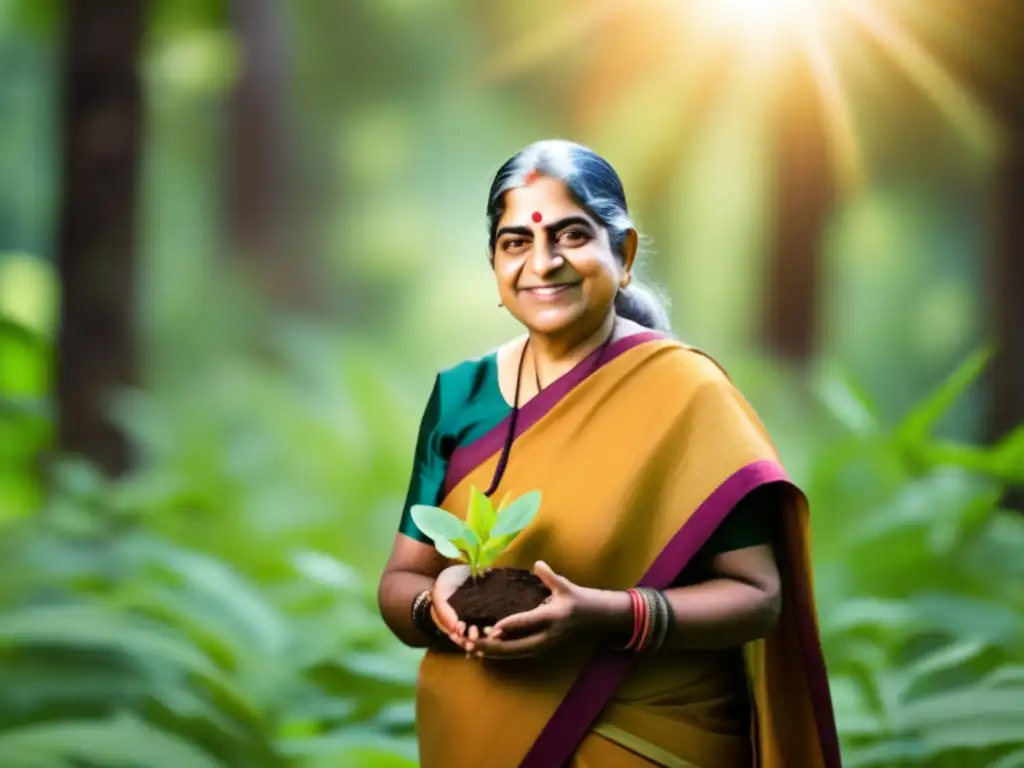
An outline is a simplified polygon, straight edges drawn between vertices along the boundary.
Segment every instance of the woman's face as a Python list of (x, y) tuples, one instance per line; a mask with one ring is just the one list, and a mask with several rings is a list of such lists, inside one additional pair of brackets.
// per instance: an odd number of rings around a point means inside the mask
[(636, 233), (631, 230), (624, 246), (625, 264), (612, 252), (607, 230), (575, 203), (564, 183), (556, 179), (541, 177), (531, 183), (506, 193), (504, 214), (498, 223), (493, 264), (502, 303), (527, 329), (547, 335), (560, 335), (575, 328), (591, 332), (597, 328), (611, 307), (618, 290), (625, 282), (636, 251)]

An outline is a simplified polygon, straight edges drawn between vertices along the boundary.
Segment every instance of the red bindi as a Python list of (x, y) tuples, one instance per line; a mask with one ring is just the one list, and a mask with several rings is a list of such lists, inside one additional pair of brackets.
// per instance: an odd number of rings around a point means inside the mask
[(531, 217), (533, 222), (537, 223), (541, 222), (543, 218), (540, 212), (534, 211)]

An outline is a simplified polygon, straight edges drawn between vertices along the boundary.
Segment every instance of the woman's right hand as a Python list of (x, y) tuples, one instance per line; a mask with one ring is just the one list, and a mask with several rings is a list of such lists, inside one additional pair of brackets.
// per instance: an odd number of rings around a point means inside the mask
[(468, 565), (458, 564), (446, 568), (440, 573), (435, 581), (431, 595), (433, 619), (459, 646), (463, 645), (463, 638), (458, 637), (456, 630), (459, 620), (457, 615), (450, 605), (448, 601), (452, 594), (470, 577), (471, 572)]

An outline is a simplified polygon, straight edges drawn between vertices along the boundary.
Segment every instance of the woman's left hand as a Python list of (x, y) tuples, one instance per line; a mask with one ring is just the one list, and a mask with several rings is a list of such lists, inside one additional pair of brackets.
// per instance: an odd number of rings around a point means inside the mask
[(551, 596), (537, 608), (507, 617), (497, 622), (486, 636), (479, 636), (467, 644), (467, 651), (478, 657), (500, 659), (522, 658), (539, 655), (562, 642), (585, 622), (586, 612), (585, 589), (554, 573), (546, 563), (538, 561), (533, 571), (551, 591)]

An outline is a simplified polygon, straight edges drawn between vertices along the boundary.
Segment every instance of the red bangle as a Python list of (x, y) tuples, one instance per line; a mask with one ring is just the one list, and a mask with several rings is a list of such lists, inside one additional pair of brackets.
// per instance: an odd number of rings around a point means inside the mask
[(626, 591), (630, 598), (633, 618), (633, 631), (629, 640), (626, 644), (621, 647), (622, 650), (630, 650), (639, 637), (640, 623), (640, 617), (639, 596), (634, 588)]
[(640, 599), (644, 606), (644, 622), (641, 636), (635, 648), (639, 652), (646, 650), (651, 638), (651, 630), (652, 626), (651, 617), (651, 606), (648, 598), (642, 593), (640, 593)]

